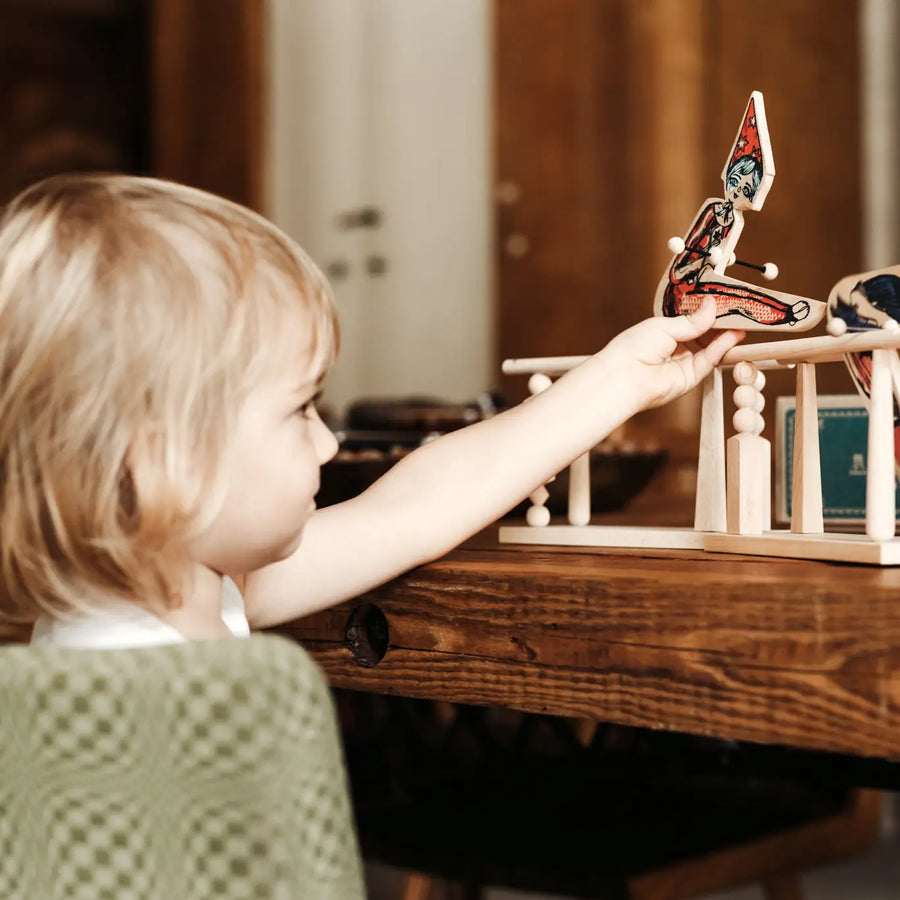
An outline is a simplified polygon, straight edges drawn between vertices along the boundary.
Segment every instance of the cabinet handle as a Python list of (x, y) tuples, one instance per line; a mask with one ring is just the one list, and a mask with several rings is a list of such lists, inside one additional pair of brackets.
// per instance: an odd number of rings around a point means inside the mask
[(521, 258), (527, 255), (530, 251), (530, 240), (525, 234), (518, 232), (513, 232), (505, 239), (504, 244), (505, 251), (508, 256), (514, 258)]
[(383, 213), (377, 206), (364, 206), (356, 209), (344, 211), (338, 214), (336, 218), (337, 227), (341, 230), (348, 230), (358, 228), (377, 228), (383, 220)]
[(327, 263), (325, 267), (325, 273), (329, 280), (333, 282), (339, 282), (344, 280), (350, 275), (350, 263), (345, 259), (337, 259)]
[(495, 188), (495, 198), (498, 203), (505, 206), (510, 206), (516, 204), (521, 197), (521, 188), (518, 183), (511, 181), (500, 181)]

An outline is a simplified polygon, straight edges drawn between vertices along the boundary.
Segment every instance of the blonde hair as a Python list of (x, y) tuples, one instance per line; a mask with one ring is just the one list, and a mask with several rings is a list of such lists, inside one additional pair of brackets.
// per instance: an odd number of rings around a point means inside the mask
[(176, 592), (173, 577), (187, 561), (187, 542), (207, 526), (223, 500), (223, 454), (242, 401), (261, 373), (287, 315), (303, 309), (312, 320), (311, 351), (323, 371), (336, 354), (337, 328), (330, 288), (319, 270), (297, 245), (265, 219), (243, 207), (199, 190), (154, 179), (115, 175), (73, 175), (50, 178), (26, 190), (11, 202), (0, 219), (0, 615), (27, 622), (43, 611), (56, 615), (92, 607), (91, 597), (116, 595), (169, 606)]

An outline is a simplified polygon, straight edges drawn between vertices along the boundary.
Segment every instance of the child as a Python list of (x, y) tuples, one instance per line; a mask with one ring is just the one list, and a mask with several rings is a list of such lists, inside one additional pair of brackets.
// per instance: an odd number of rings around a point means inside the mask
[(37, 621), (33, 640), (83, 647), (131, 646), (235, 634), (289, 620), (360, 594), (410, 568), (439, 556), (495, 519), (641, 409), (665, 403), (696, 385), (742, 334), (730, 331), (706, 334), (715, 317), (711, 302), (689, 317), (648, 319), (616, 337), (602, 351), (521, 406), (425, 445), (404, 459), (361, 496), (321, 511), (314, 509), (320, 467), (334, 455), (337, 444), (316, 413), (315, 400), (337, 349), (337, 326), (328, 284), (304, 252), (260, 215), (204, 192), (154, 179), (120, 176), (53, 177), (28, 189), (9, 205), (0, 221), (0, 611), (12, 618)]

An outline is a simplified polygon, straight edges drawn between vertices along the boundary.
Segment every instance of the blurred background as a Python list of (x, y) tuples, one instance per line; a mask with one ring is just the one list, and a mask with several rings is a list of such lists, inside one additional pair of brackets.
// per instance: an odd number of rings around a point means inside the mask
[[(722, 195), (720, 174), (751, 90), (763, 90), (778, 176), (762, 212), (748, 214), (739, 256), (780, 265), (780, 289), (823, 299), (844, 274), (900, 262), (897, 207), (900, 64), (894, 51), (900, 31), (895, 0), (385, 0), (0, 0), (0, 203), (33, 180), (52, 172), (93, 169), (147, 172), (204, 187), (260, 209), (294, 236), (324, 268), (335, 286), (343, 331), (343, 353), (326, 387), (325, 406), (336, 423), (359, 398), (425, 396), (485, 413), (485, 392), (516, 402), (526, 394), (524, 379), (502, 379), (498, 368), (503, 357), (587, 354), (651, 311), (654, 290), (670, 259), (666, 239), (684, 234), (705, 197)], [(690, 397), (629, 424), (630, 435), (652, 434), (677, 459), (695, 454), (699, 399)], [(820, 393), (853, 390), (841, 366), (822, 369)]]

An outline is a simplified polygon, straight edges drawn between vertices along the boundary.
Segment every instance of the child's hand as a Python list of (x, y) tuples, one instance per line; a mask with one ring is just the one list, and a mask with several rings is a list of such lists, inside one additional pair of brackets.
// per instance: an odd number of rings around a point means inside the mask
[(613, 353), (617, 359), (616, 368), (637, 391), (637, 399), (642, 409), (664, 405), (694, 387), (707, 376), (725, 353), (744, 338), (744, 332), (739, 330), (709, 331), (715, 321), (715, 302), (708, 297), (696, 313), (686, 316), (649, 318), (621, 333), (603, 351), (604, 355)]

